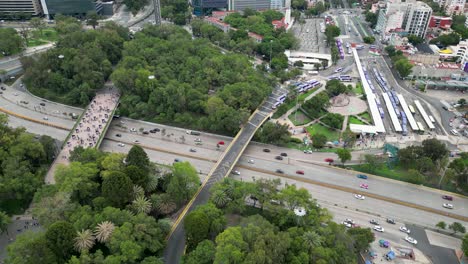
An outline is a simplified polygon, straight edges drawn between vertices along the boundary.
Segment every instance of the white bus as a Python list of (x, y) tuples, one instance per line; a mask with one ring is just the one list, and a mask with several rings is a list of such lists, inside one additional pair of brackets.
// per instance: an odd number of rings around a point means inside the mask
[(414, 114), (415, 114), (415, 111), (413, 106), (412, 105), (408, 105), (408, 107), (411, 113)]
[(272, 109), (275, 109), (283, 103), (281, 102), (276, 102), (272, 107)]
[(433, 123), (435, 123), (435, 121), (433, 117), (434, 116), (429, 116), (430, 121)]
[(417, 122), (418, 127), (420, 132), (423, 133), (425, 130), (423, 125), (421, 124), (423, 123)]

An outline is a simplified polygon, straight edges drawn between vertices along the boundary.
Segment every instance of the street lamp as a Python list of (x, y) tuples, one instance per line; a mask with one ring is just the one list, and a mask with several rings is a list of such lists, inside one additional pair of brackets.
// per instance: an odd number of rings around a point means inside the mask
[(272, 50), (272, 44), (273, 40), (270, 40), (270, 54), (269, 67), (271, 71), (271, 64)]

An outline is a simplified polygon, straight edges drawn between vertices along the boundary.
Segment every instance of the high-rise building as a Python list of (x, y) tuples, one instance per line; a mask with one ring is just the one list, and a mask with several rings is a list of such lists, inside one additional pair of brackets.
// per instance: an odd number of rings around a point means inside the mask
[(73, 16), (78, 17), (85, 17), (88, 12), (95, 11), (99, 13), (100, 9), (103, 5), (99, 2), (94, 0), (41, 0), (42, 5), (44, 13), (49, 19), (53, 19), (54, 16), (58, 14)]
[(42, 14), (42, 9), (39, 0), (0, 0), (0, 12), (3, 13), (11, 14), (16, 13), (23, 13), (35, 16)]
[(228, 6), (228, 0), (192, 0), (192, 4), (194, 9), (194, 14), (198, 16), (202, 16), (206, 15), (211, 14), (213, 10), (226, 9)]
[(434, 2), (438, 3), (440, 7), (442, 7), (447, 15), (451, 15), (450, 16), (455, 14), (458, 15), (463, 14), (465, 5), (466, 4), (466, 0), (435, 0)]
[(380, 11), (378, 21), (375, 29), (383, 35), (393, 31), (399, 30), (407, 32), (409, 34), (413, 34), (424, 38), (426, 33), (432, 12), (432, 9), (426, 4), (422, 2), (414, 1), (401, 2), (397, 0), (391, 2), (387, 2), (386, 7)]
[(425, 37), (432, 12), (432, 8), (429, 7), (426, 3), (417, 1), (418, 2), (408, 2), (408, 9), (405, 16), (403, 23), (403, 28), (407, 33), (412, 35), (416, 35), (422, 38), (426, 38)]
[(242, 11), (247, 8), (255, 10), (265, 10), (270, 9), (271, 5), (271, 0), (227, 0), (229, 1), (228, 10)]

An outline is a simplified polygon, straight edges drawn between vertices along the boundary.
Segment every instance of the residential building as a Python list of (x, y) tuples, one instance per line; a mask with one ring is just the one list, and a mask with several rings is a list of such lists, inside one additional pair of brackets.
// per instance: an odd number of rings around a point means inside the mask
[(6, 13), (10, 14), (17, 13), (24, 13), (33, 16), (41, 15), (42, 13), (42, 9), (39, 0), (0, 0), (0, 13)]
[(412, 1), (402, 2), (398, 0), (394, 0), (393, 2), (387, 2), (386, 7), (379, 12), (379, 17), (376, 26), (376, 31), (382, 34), (383, 39), (387, 38), (389, 33), (402, 30), (409, 34), (413, 34), (424, 38), (426, 33), (432, 12), (432, 9), (425, 3), (417, 1)]
[(465, 5), (466, 4), (466, 0), (435, 0), (434, 2), (438, 3), (440, 7), (442, 7), (445, 11), (446, 14), (452, 16), (450, 15), (458, 14), (456, 15), (462, 14), (464, 13)]
[(431, 29), (437, 28), (446, 30), (450, 28), (452, 23), (452, 18), (450, 17), (435, 16), (431, 16), (428, 27)]
[(42, 5), (44, 13), (49, 19), (53, 19), (56, 14), (68, 15), (78, 17), (85, 17), (88, 12), (93, 11), (100, 12), (102, 8), (102, 4), (100, 2), (93, 0), (41, 0)]
[(270, 9), (271, 5), (271, 0), (228, 0), (228, 10), (232, 10), (241, 11), (248, 8), (255, 10), (265, 10)]
[(432, 8), (429, 7), (426, 3), (417, 1), (418, 2), (407, 2), (408, 6), (408, 9), (405, 16), (403, 23), (403, 28), (407, 33), (412, 35), (416, 35), (422, 38), (426, 38), (425, 37), (432, 12)]
[(228, 0), (193, 0), (192, 3), (194, 9), (193, 13), (197, 16), (203, 16), (211, 14), (214, 10), (226, 9), (228, 6)]
[(217, 18), (213, 17), (206, 17), (205, 16), (204, 21), (222, 30), (226, 33), (231, 29), (230, 25), (221, 21)]

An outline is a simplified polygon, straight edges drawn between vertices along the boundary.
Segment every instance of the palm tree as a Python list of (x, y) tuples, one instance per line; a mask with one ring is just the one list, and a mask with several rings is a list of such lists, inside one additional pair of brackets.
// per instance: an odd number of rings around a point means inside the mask
[(95, 228), (94, 234), (97, 240), (102, 243), (109, 241), (110, 238), (115, 228), (115, 226), (112, 222), (106, 221), (105, 221), (101, 223)]
[(140, 214), (138, 213), (143, 213), (147, 214), (150, 212), (151, 212), (152, 207), (151, 203), (146, 197), (142, 196), (138, 196), (132, 203), (132, 209), (133, 209), (135, 213)]
[(315, 232), (313, 231), (308, 231), (303, 234), (304, 243), (306, 247), (310, 250), (321, 245), (322, 241), (321, 237)]
[(159, 178), (157, 174), (150, 174), (148, 178), (148, 183), (146, 185), (146, 190), (147, 192), (151, 192), (155, 190), (156, 190), (157, 186), (158, 186)]
[(229, 198), (226, 192), (221, 190), (217, 190), (212, 194), (211, 198), (214, 204), (219, 208), (223, 208), (229, 202)]
[(133, 198), (135, 199), (141, 196), (144, 196), (144, 190), (141, 186), (137, 185), (133, 185), (133, 191), (132, 189), (133, 194)]
[(151, 197), (152, 199), (153, 208), (155, 208), (162, 214), (168, 214), (174, 211), (177, 207), (177, 206), (173, 200), (169, 195), (165, 194), (160, 194), (162, 195), (154, 195)]
[(77, 235), (74, 239), (75, 241), (74, 246), (77, 251), (80, 252), (91, 249), (94, 246), (95, 242), (95, 238), (92, 233), (91, 230), (87, 229), (88, 230), (77, 231)]
[(8, 226), (11, 222), (11, 218), (5, 212), (1, 211), (0, 211), (0, 234), (8, 230)]

